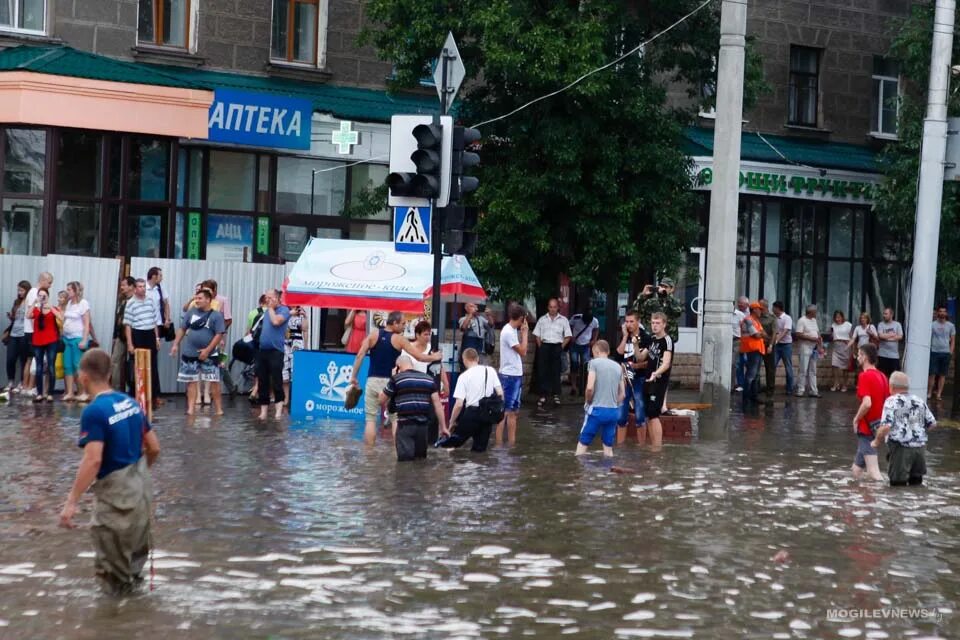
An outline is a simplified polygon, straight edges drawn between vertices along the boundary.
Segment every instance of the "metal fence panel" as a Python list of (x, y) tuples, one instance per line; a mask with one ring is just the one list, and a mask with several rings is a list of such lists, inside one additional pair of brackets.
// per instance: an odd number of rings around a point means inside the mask
[[(214, 279), (218, 284), (218, 293), (229, 299), (233, 321), (223, 345), (228, 355), (234, 342), (242, 338), (246, 331), (246, 319), (248, 312), (256, 307), (260, 295), (268, 288), (280, 288), (287, 271), (287, 266), (223, 261), (210, 261), (171, 259), (132, 258), (130, 274), (136, 278), (145, 278), (150, 267), (157, 266), (163, 270), (162, 288), (170, 295), (172, 313), (178, 324), (183, 306), (193, 296), (196, 284), (207, 279)], [(169, 356), (170, 343), (162, 343), (159, 360), (161, 387), (164, 393), (183, 391), (185, 386), (176, 382), (178, 360)]]
[[(53, 297), (71, 281), (78, 281), (84, 286), (84, 298), (89, 302), (94, 333), (103, 347), (109, 351), (114, 327), (117, 285), (120, 275), (121, 264), (119, 259), (84, 257), (52, 254), (47, 256), (0, 255), (0, 309), (3, 313), (0, 320), (3, 324), (1, 330), (9, 324), (6, 314), (10, 309), (16, 296), (17, 283), (24, 279), (36, 284), (38, 273), (48, 271), (55, 277), (51, 293)], [(5, 386), (7, 382), (5, 367), (0, 365), (0, 379)], [(6, 363), (6, 348), (0, 345), (0, 362)]]

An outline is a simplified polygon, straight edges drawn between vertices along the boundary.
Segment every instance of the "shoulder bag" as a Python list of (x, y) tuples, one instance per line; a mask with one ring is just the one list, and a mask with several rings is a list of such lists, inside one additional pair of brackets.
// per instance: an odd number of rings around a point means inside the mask
[[(492, 394), (483, 396), (478, 403), (478, 407), (480, 415), (483, 420), (492, 424), (500, 423), (504, 417), (505, 407), (503, 398), (494, 391)], [(490, 367), (484, 365), (484, 386), (483, 391), (486, 392), (487, 386), (488, 375)]]

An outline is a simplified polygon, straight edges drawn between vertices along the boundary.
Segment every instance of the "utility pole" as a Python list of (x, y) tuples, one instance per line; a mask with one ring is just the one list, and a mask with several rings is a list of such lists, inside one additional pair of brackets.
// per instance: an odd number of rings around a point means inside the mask
[(937, 0), (934, 19), (931, 64), (929, 80), (927, 113), (924, 123), (914, 243), (910, 307), (908, 311), (907, 342), (905, 357), (905, 370), (910, 379), (910, 392), (922, 398), (927, 392), (931, 335), (931, 318), (935, 293), (947, 133), (947, 106), (951, 68), (955, 13), (955, 0)]
[[(441, 278), (443, 253), (442, 248), (443, 232), (445, 221), (445, 212), (444, 208), (437, 207), (435, 199), (431, 201), (432, 213), (431, 241), (433, 253), (433, 283), (431, 303), (431, 323), (432, 327), (431, 346), (431, 351), (439, 351), (444, 330), (441, 326)], [(441, 116), (447, 115), (448, 109), (448, 66), (451, 55), (447, 48), (443, 48), (440, 61), (442, 78), (441, 85)]]
[(745, 39), (747, 15), (747, 0), (723, 0), (721, 12), (720, 47), (718, 66), (714, 144), (705, 294), (704, 298), (701, 393), (706, 401), (713, 403), (722, 398), (724, 407), (731, 391), (732, 357), (732, 318), (736, 276), (736, 249), (738, 222), (739, 181), (745, 57)]

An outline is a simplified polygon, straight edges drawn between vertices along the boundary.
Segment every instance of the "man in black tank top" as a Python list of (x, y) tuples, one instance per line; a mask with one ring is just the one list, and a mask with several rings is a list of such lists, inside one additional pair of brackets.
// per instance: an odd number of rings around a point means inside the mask
[(362, 343), (355, 359), (351, 376), (351, 386), (360, 387), (357, 377), (364, 359), (369, 353), (371, 357), (369, 373), (364, 389), (365, 427), (364, 440), (369, 446), (375, 443), (377, 425), (383, 412), (379, 397), (393, 373), (397, 358), (401, 352), (405, 352), (418, 361), (427, 362), (437, 362), (443, 357), (439, 352), (428, 355), (418, 351), (414, 344), (403, 336), (404, 320), (402, 312), (394, 311), (389, 314), (385, 328), (372, 331)]

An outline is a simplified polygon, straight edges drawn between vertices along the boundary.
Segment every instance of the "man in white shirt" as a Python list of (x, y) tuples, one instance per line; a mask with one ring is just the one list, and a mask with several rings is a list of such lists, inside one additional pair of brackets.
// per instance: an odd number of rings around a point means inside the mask
[(732, 317), (733, 341), (733, 355), (734, 379), (736, 383), (735, 392), (740, 392), (743, 390), (746, 378), (746, 356), (740, 352), (741, 327), (744, 319), (749, 313), (749, 298), (742, 296), (738, 298)]
[(569, 379), (571, 386), (571, 395), (580, 395), (580, 381), (586, 371), (586, 367), (591, 358), (591, 350), (599, 336), (599, 321), (593, 315), (591, 311), (587, 311), (573, 315), (570, 320), (570, 326), (573, 338), (569, 347), (570, 368)]
[(773, 305), (773, 312), (777, 319), (777, 332), (774, 338), (774, 369), (778, 367), (781, 359), (784, 363), (786, 378), (786, 391), (788, 395), (794, 393), (794, 373), (792, 361), (793, 333), (793, 319), (784, 311), (784, 303), (776, 300)]
[[(162, 270), (155, 266), (148, 269), (146, 284), (146, 297), (153, 302), (156, 308), (156, 322), (159, 338), (164, 338), (170, 335), (176, 335), (171, 314), (169, 293), (163, 289), (161, 284), (163, 277)], [(154, 382), (157, 386), (152, 390), (155, 404), (161, 404), (159, 382), (159, 376), (155, 376)]]
[(904, 334), (901, 323), (895, 320), (892, 308), (888, 307), (883, 310), (883, 321), (877, 325), (879, 343), (877, 368), (889, 378), (892, 373), (899, 370), (900, 364), (899, 342), (903, 340)]
[(480, 399), (495, 394), (503, 398), (503, 389), (497, 373), (491, 367), (479, 364), (479, 353), (474, 348), (468, 348), (461, 354), (466, 368), (458, 377), (454, 393), (455, 403), (451, 412), (450, 427), (451, 434), (438, 445), (444, 448), (458, 448), (469, 439), (473, 440), (471, 451), (482, 452), (486, 450), (493, 425), (484, 418), (480, 409)]
[[(38, 277), (37, 284), (29, 290), (25, 297), (23, 305), (25, 309), (32, 309), (36, 302), (39, 289), (51, 289), (53, 282), (53, 276), (48, 272), (41, 272)], [(30, 373), (33, 357), (28, 356), (24, 369), (22, 385), (26, 395), (34, 395), (35, 391), (35, 385), (34, 376)], [(32, 352), (32, 337), (34, 332), (33, 319), (26, 313), (24, 319), (24, 331), (26, 344), (30, 347), (30, 352)]]
[(548, 302), (548, 313), (540, 317), (533, 332), (537, 343), (537, 358), (538, 388), (540, 396), (538, 400), (538, 407), (542, 408), (545, 404), (547, 395), (552, 393), (554, 406), (560, 405), (561, 377), (561, 353), (573, 337), (568, 320), (563, 315), (559, 314), (559, 300), (552, 297)]
[(808, 305), (806, 309), (806, 315), (797, 321), (796, 326), (795, 338), (799, 344), (799, 363), (800, 369), (796, 392), (796, 397), (803, 397), (806, 391), (810, 397), (820, 397), (817, 385), (817, 364), (818, 358), (823, 356), (822, 338), (819, 329), (816, 317), (817, 309), (816, 305)]
[(497, 445), (503, 441), (504, 426), (506, 426), (508, 444), (515, 444), (518, 412), (521, 404), (523, 368), (522, 358), (526, 357), (528, 349), (528, 325), (524, 309), (518, 305), (512, 305), (508, 311), (508, 322), (501, 331), (500, 342), (500, 363), (499, 376), (504, 396), (505, 414), (504, 420), (497, 425), (495, 438)]

